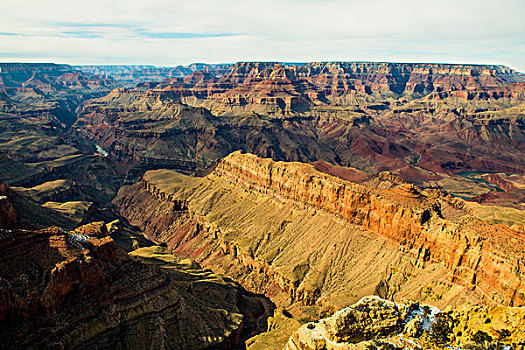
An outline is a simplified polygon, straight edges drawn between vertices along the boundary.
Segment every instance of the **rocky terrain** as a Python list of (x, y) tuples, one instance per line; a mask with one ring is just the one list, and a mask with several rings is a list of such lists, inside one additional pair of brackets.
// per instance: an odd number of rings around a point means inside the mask
[[(76, 118), (74, 112), (77, 106), (86, 99), (102, 96), (117, 86), (116, 81), (111, 78), (81, 72), (68, 65), (47, 63), (38, 64), (24, 63), (0, 63), (0, 93), (4, 94), (11, 99), (29, 105), (33, 108), (37, 106), (58, 118), (63, 123), (70, 126)], [(23, 113), (27, 106), (10, 106), (4, 103), (0, 107), (0, 111)]]
[[(177, 258), (166, 250), (142, 238), (131, 248), (125, 243), (134, 237), (117, 223), (96, 222), (68, 231), (54, 227), (37, 230), (23, 229), (24, 223), (20, 220), (15, 192), (2, 184), (0, 204), (0, 247), (2, 254), (0, 261), (0, 334), (2, 338), (0, 348), (93, 349), (135, 348), (220, 349), (244, 348), (244, 340), (266, 329), (266, 318), (272, 313), (274, 305), (266, 298), (247, 292), (229, 278), (201, 269), (194, 261)], [(30, 208), (34, 221), (38, 221), (38, 209)], [(49, 216), (49, 221), (60, 222), (59, 218)], [(127, 247), (128, 254), (118, 247)]]
[(368, 294), (377, 294), (389, 298), (409, 297), (422, 300), (428, 298), (444, 306), (469, 300), (492, 302), (516, 306), (525, 303), (520, 267), (523, 245), (523, 215), (517, 209), (514, 224), (490, 224), (475, 217), (475, 212), (463, 201), (436, 191), (423, 191), (387, 173), (383, 173), (363, 184), (356, 184), (319, 172), (313, 166), (297, 163), (280, 163), (237, 152), (220, 161), (214, 171), (204, 178), (191, 178), (169, 170), (147, 172), (142, 182), (121, 190), (115, 201), (124, 217), (139, 227), (154, 241), (165, 243), (174, 254), (193, 258), (203, 265), (234, 277), (249, 290), (273, 297), (277, 304), (285, 305), (296, 302), (330, 308), (339, 308)]
[(467, 171), (500, 172), (522, 175), (525, 168), (522, 155), (525, 137), (523, 115), (524, 75), (502, 66), (363, 63), (312, 63), (301, 65), (287, 65), (272, 63), (238, 63), (220, 77), (200, 70), (188, 76), (132, 89), (119, 89), (102, 98), (88, 101), (79, 110), (79, 118), (72, 129), (79, 135), (94, 139), (118, 161), (131, 163), (140, 168), (169, 168), (188, 173), (201, 173), (232, 151), (239, 150), (278, 160), (308, 162), (323, 160), (335, 165), (355, 168), (370, 174), (388, 170), (408, 181), (426, 188), (440, 188), (467, 199), (488, 193), (492, 188), (486, 184), (462, 177), (459, 173)]
[(187, 76), (197, 71), (212, 72), (216, 77), (221, 75), (230, 68), (231, 64), (213, 64), (195, 63), (187, 66), (165, 67), (160, 67), (148, 65), (92, 65), (74, 66), (74, 68), (86, 73), (110, 77), (116, 80), (121, 84), (128, 86), (134, 86), (141, 83), (159, 82), (168, 79), (178, 78)]
[(0, 321), (1, 348), (278, 349), (440, 349), (447, 346), (463, 348), (521, 348), (523, 341), (525, 206), (525, 75), (503, 66), (345, 62), (300, 63), (244, 62), (220, 65), (195, 64), (175, 67), (131, 66), (73, 66), (50, 64), (0, 64)]
[(327, 318), (301, 326), (290, 338), (284, 350), (372, 349), (438, 349), (469, 346), (474, 349), (482, 349), (491, 344), (500, 348), (517, 348), (522, 345), (523, 335), (523, 308), (484, 307), (466, 308), (461, 310), (441, 312), (437, 309), (416, 303), (408, 304), (395, 303), (375, 297), (365, 297), (355, 304), (339, 311)]
[[(94, 202), (102, 206), (114, 196), (123, 178), (110, 160), (97, 153), (95, 145), (90, 141), (80, 140), (69, 135), (69, 129), (76, 119), (75, 109), (84, 100), (106, 94), (118, 84), (113, 79), (80, 72), (67, 65), (0, 63), (0, 180), (26, 194), (30, 192), (34, 200), (39, 204), (65, 211), (89, 210)], [(47, 195), (37, 195), (41, 190)]]
[(260, 297), (245, 292), (229, 279), (201, 269), (194, 263), (179, 260), (158, 247), (140, 249), (128, 255), (119, 249), (106, 232), (94, 230), (93, 226), (68, 233), (55, 228), (33, 231), (16, 230), (0, 232), (0, 243), (3, 254), (0, 266), (2, 281), (0, 288), (0, 333), (2, 337), (1, 348), (50, 348), (103, 349), (126, 348), (229, 349), (243, 346), (243, 339), (260, 331), (267, 313), (271, 312), (271, 303)]

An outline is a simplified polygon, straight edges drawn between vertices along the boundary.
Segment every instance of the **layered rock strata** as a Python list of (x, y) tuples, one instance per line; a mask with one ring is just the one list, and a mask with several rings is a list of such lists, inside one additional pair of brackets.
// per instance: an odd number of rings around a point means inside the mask
[(161, 247), (152, 247), (134, 252), (132, 258), (118, 248), (103, 228), (104, 224), (94, 224), (69, 233), (53, 228), (36, 231), (15, 230), (0, 232), (0, 247), (3, 253), (0, 259), (0, 334), (2, 341), (0, 348), (95, 349), (131, 348), (138, 349), (165, 348), (190, 349), (226, 349), (244, 347), (244, 339), (260, 331), (272, 309), (272, 304), (263, 298), (246, 292), (231, 280), (204, 270), (194, 263), (178, 260)]
[(225, 71), (229, 70), (230, 64), (201, 64), (197, 63), (186, 66), (168, 67), (160, 67), (145, 65), (105, 65), (101, 66), (93, 65), (74, 66), (74, 68), (86, 73), (105, 76), (109, 76), (121, 83), (132, 86), (137, 84), (150, 82), (154, 81), (158, 83), (166, 79), (173, 79), (188, 76), (197, 71), (204, 71), (212, 73), (216, 76), (221, 76)]
[(390, 188), (382, 188), (386, 178), (377, 183), (375, 187), (355, 184), (320, 172), (305, 164), (276, 162), (237, 152), (220, 161), (213, 173), (204, 178), (192, 178), (169, 171), (154, 171), (146, 173), (142, 182), (122, 190), (115, 201), (121, 212), (132, 224), (140, 226), (151, 239), (165, 243), (177, 255), (192, 257), (204, 265), (232, 276), (250, 290), (266, 294), (278, 303), (298, 302), (336, 308), (345, 306), (365, 295), (376, 293), (389, 298), (409, 297), (415, 299), (426, 299), (441, 305), (460, 303), (466, 299), (512, 305), (524, 304), (521, 265), (523, 240), (520, 226), (491, 225), (472, 218), (450, 197), (446, 198), (438, 191), (425, 192), (409, 184), (388, 182)]
[(425, 255), (425, 259), (443, 262), (453, 272), (453, 279), (496, 301), (509, 305), (523, 305), (525, 301), (525, 291), (520, 270), (523, 257), (521, 253), (525, 243), (523, 236), (523, 227), (514, 229), (504, 225), (491, 225), (466, 218), (458, 222), (443, 219), (439, 200), (431, 193), (422, 191), (410, 184), (404, 184), (390, 190), (379, 190), (364, 187), (312, 172), (311, 168), (302, 166), (291, 167), (284, 163), (276, 163), (237, 153), (220, 162), (216, 170), (217, 175), (227, 177), (240, 184), (261, 191), (271, 191), (273, 195), (281, 196), (294, 201), (306, 203), (335, 214), (350, 222), (375, 232), (411, 249), (416, 248)]
[(369, 174), (388, 170), (423, 188), (440, 188), (466, 199), (491, 192), (493, 188), (485, 183), (475, 182), (455, 175), (463, 171), (479, 171), (523, 174), (525, 167), (522, 156), (525, 137), (523, 75), (501, 66), (366, 63), (338, 63), (282, 64), (267, 62), (237, 63), (219, 77), (208, 71), (197, 71), (183, 78), (173, 78), (158, 84), (143, 84), (133, 89), (117, 89), (105, 97), (84, 103), (78, 110), (79, 116), (73, 129), (76, 134), (95, 141), (107, 151), (112, 159), (143, 169), (169, 168), (189, 174), (204, 173), (219, 159), (236, 150), (240, 150), (276, 160), (310, 162), (322, 160), (338, 166), (352, 167)]

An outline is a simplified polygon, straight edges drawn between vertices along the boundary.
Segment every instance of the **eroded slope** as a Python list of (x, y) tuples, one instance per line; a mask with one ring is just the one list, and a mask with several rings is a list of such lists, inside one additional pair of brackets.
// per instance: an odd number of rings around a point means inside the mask
[(18, 230), (0, 230), (0, 246), (3, 252), (0, 262), (0, 332), (2, 339), (0, 348), (101, 349), (129, 348), (140, 349), (163, 348), (192, 349), (226, 349), (244, 347), (244, 339), (264, 329), (265, 321), (272, 309), (272, 304), (261, 297), (247, 293), (235, 283), (227, 278), (202, 270), (195, 262), (179, 260), (160, 247), (142, 248), (128, 255), (116, 247), (103, 223), (86, 226), (69, 233), (53, 228), (36, 231)]
[(488, 224), (472, 217), (461, 205), (461, 201), (436, 191), (422, 191), (412, 185), (394, 185), (385, 173), (374, 187), (352, 183), (320, 172), (310, 165), (278, 162), (237, 152), (220, 161), (214, 172), (203, 178), (194, 178), (163, 170), (147, 172), (142, 182), (122, 190), (115, 201), (121, 212), (132, 224), (140, 226), (151, 239), (165, 243), (177, 255), (192, 257), (207, 267), (228, 274), (252, 291), (264, 293), (280, 304), (299, 302), (339, 309), (367, 294), (377, 294), (390, 298), (408, 297), (444, 305), (462, 302), (466, 299), (515, 305), (524, 304), (521, 270), (524, 227)]

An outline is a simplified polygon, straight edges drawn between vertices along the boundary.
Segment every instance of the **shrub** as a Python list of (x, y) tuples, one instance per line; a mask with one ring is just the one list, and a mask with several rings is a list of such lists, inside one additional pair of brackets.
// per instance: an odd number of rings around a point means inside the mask
[(498, 341), (502, 341), (510, 337), (511, 333), (509, 330), (505, 329), (500, 329), (502, 330), (496, 330), (496, 332), (498, 335)]
[(483, 344), (492, 342), (493, 338), (487, 333), (483, 331), (478, 331), (473, 335), (471, 340), (477, 344)]
[(453, 328), (452, 326), (453, 322), (452, 318), (446, 314), (439, 313), (436, 317), (435, 322), (432, 324), (430, 332), (430, 338), (435, 342), (439, 344), (444, 344), (449, 341), (449, 337), (452, 332)]

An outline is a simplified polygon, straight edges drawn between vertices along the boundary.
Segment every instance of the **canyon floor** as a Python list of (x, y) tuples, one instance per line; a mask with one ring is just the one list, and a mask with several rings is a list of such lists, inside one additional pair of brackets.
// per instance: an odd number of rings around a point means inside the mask
[(49, 64), (0, 63), (0, 319), (1, 348), (114, 349), (437, 349), (449, 347), (468, 349), (524, 349), (523, 319), (525, 303), (525, 76), (505, 66), (332, 62), (297, 64), (270, 62), (242, 62), (217, 65), (196, 64), (184, 67), (122, 66), (76, 66)]

